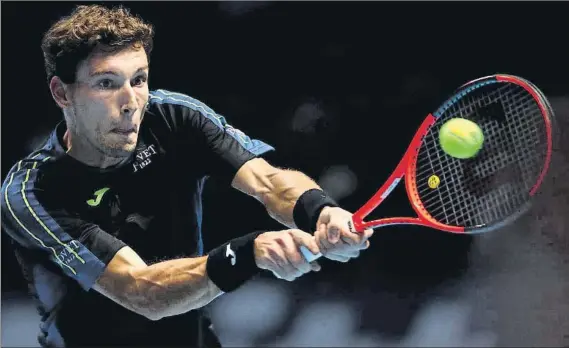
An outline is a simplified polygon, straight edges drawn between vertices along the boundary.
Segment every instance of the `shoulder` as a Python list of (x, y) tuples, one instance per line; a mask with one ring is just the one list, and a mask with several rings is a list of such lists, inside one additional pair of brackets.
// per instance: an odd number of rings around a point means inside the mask
[(46, 204), (52, 206), (62, 192), (56, 192), (50, 184), (42, 185), (43, 179), (48, 168), (57, 161), (45, 151), (39, 151), (17, 162), (10, 170), (5, 178), (1, 189), (0, 206), (2, 218), (1, 224), (4, 232), (19, 241), (24, 245), (28, 245), (29, 240), (24, 237), (34, 235), (31, 231), (38, 226), (43, 226)]
[(174, 125), (184, 125), (190, 123), (208, 120), (213, 122), (220, 127), (226, 127), (227, 123), (224, 117), (218, 114), (210, 107), (201, 101), (186, 94), (163, 89), (158, 89), (150, 92), (148, 107), (148, 113), (158, 115), (165, 121)]
[(11, 167), (2, 184), (2, 195), (1, 199), (3, 204), (7, 203), (9, 197), (23, 194), (23, 192), (37, 187), (37, 184), (51, 166), (55, 164), (58, 160), (58, 156), (44, 149), (41, 149), (20, 160)]
[(216, 114), (213, 110), (202, 102), (186, 94), (176, 92), (164, 89), (158, 89), (150, 92), (149, 101), (149, 106), (164, 105), (169, 105), (185, 107), (195, 111), (207, 114)]
[(50, 193), (52, 185), (44, 184), (46, 180), (54, 175), (47, 175), (52, 172), (56, 177), (66, 172), (64, 162), (65, 162), (66, 152), (58, 141), (57, 135), (63, 125), (59, 123), (41, 146), (16, 162), (10, 169), (3, 180), (1, 194), (2, 205), (5, 205), (10, 196), (18, 197), (21, 196), (27, 191), (38, 191), (38, 187), (41, 187), (42, 195)]

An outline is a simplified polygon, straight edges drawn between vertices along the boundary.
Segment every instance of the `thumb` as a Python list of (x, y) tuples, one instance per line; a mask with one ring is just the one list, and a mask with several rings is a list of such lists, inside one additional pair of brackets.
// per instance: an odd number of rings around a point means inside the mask
[(339, 240), (340, 236), (340, 232), (339, 228), (334, 225), (330, 224), (328, 224), (328, 225), (324, 227), (328, 237), (328, 241), (333, 244), (337, 243)]
[(300, 246), (305, 246), (311, 253), (316, 254), (320, 253), (320, 250), (313, 236), (309, 234), (299, 230), (295, 231), (293, 231), (292, 236), (294, 241), (298, 248), (300, 248)]

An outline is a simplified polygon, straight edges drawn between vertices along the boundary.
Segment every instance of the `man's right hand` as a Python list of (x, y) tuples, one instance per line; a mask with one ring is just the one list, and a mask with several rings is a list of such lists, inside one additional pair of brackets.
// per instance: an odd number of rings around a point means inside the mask
[(292, 229), (275, 232), (266, 232), (258, 236), (254, 241), (255, 259), (256, 263), (259, 268), (271, 271), (278, 278), (292, 281), (301, 276), (312, 271), (319, 271), (321, 267), (317, 262), (308, 263), (301, 253), (300, 247), (304, 246), (313, 253), (316, 254), (320, 252), (319, 248), (312, 235), (297, 229)]

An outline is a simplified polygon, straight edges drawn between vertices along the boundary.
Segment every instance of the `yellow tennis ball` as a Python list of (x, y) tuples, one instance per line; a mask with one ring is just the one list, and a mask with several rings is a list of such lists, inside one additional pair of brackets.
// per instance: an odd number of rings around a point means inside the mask
[(480, 127), (475, 123), (469, 120), (461, 118), (454, 118), (444, 123), (439, 132), (439, 142), (444, 152), (453, 157), (460, 159), (465, 159), (474, 157), (483, 146), (484, 136)]

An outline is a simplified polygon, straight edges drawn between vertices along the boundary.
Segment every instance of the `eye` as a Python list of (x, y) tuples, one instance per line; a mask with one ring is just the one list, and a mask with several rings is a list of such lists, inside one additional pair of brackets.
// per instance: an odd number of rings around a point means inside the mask
[(147, 77), (145, 76), (139, 76), (134, 79), (134, 85), (136, 86), (140, 86), (145, 84), (147, 80)]
[(108, 89), (112, 87), (113, 85), (112, 81), (109, 79), (105, 79), (103, 80), (102, 80), (98, 83), (98, 87), (102, 89)]

